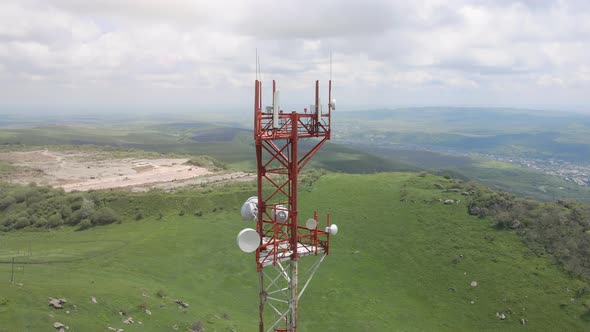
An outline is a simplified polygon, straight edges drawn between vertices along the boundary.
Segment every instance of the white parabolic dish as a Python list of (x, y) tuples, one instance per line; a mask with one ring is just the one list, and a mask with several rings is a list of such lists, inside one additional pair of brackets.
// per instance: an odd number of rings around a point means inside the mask
[(289, 214), (288, 211), (284, 205), (276, 205), (275, 209), (274, 207), (273, 209), (273, 213), (275, 218), (277, 222), (285, 223), (288, 219)]
[(241, 251), (248, 253), (252, 252), (256, 250), (260, 244), (261, 239), (259, 235), (256, 230), (250, 228), (246, 228), (238, 233), (237, 238), (237, 244)]
[(254, 196), (248, 199), (243, 205), (241, 209), (241, 216), (244, 221), (253, 221), (257, 219), (258, 211), (257, 205), (258, 203), (258, 197)]
[(317, 222), (315, 219), (311, 219), (311, 218), (306, 221), (306, 228), (310, 229), (314, 229), (316, 228), (318, 223)]
[(338, 226), (336, 224), (332, 224), (328, 227), (326, 227), (325, 231), (332, 235), (336, 235), (338, 232)]

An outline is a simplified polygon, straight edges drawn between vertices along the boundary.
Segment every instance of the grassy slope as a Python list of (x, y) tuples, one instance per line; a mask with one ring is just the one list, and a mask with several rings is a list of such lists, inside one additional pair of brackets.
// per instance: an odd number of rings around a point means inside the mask
[[(527, 329), (580, 331), (589, 329), (590, 323), (585, 320), (584, 297), (571, 301), (577, 290), (590, 287), (584, 282), (567, 277), (546, 259), (532, 256), (514, 233), (494, 230), (487, 221), (468, 216), (464, 204), (448, 206), (422, 203), (424, 199), (454, 197), (434, 189), (433, 183), (449, 181), (434, 176), (420, 177), (409, 172), (371, 175), (330, 174), (322, 177), (310, 191), (301, 194), (302, 215), (310, 215), (315, 207), (322, 215), (329, 212), (342, 231), (333, 239), (332, 255), (327, 259), (301, 301), (300, 326), (302, 331), (428, 331), (522, 330), (518, 319), (528, 319)], [(0, 237), (0, 261), (13, 255), (15, 249), (31, 253), (30, 260), (56, 259), (59, 254), (85, 258), (74, 262), (18, 267), (14, 278), (24, 286), (9, 285), (10, 265), (0, 264), (0, 321), (4, 322), (0, 331), (26, 331), (47, 330), (55, 320), (65, 323), (75, 331), (101, 330), (107, 326), (124, 327), (126, 331), (163, 331), (178, 323), (182, 331), (191, 321), (202, 320), (208, 331), (254, 331), (256, 327), (256, 278), (252, 256), (240, 253), (235, 246), (235, 234), (247, 225), (239, 221), (237, 206), (252, 192), (236, 190), (217, 194), (168, 195), (161, 197), (136, 195), (134, 199), (119, 199), (112, 202), (113, 206), (127, 209), (130, 216), (134, 206), (145, 206), (148, 220), (101, 227), (83, 232), (67, 230), (38, 233), (29, 232), (9, 233)], [(47, 296), (65, 297), (78, 308), (69, 307), (70, 313), (48, 309)], [(192, 304), (186, 312), (169, 301), (156, 298), (155, 293), (161, 289)], [(177, 216), (174, 211), (186, 205), (206, 211), (203, 217)], [(130, 315), (144, 324), (122, 325), (118, 310), (131, 310)], [(164, 205), (170, 208), (164, 220), (158, 221), (151, 216)], [(515, 312), (505, 321), (498, 320), (494, 314), (509, 309)], [(154, 313), (150, 317), (136, 308), (143, 303)], [(406, 198), (418, 203), (400, 203), (401, 191), (406, 191)], [(89, 296), (96, 296), (100, 304), (91, 304)], [(225, 206), (222, 212), (211, 212), (213, 207)], [(475, 289), (468, 285), (473, 279), (480, 283)], [(64, 252), (59, 249), (61, 242), (71, 248)]]

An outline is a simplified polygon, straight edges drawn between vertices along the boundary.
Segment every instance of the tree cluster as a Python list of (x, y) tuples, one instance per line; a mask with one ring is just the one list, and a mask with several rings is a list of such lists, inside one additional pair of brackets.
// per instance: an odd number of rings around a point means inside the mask
[(55, 228), (64, 225), (78, 226), (83, 229), (96, 225), (102, 225), (116, 222), (120, 219), (116, 212), (107, 206), (94, 193), (66, 193), (61, 189), (55, 189), (50, 187), (40, 186), (32, 183), (26, 186), (4, 184), (0, 185), (0, 231), (8, 231), (27, 227), (48, 228)]

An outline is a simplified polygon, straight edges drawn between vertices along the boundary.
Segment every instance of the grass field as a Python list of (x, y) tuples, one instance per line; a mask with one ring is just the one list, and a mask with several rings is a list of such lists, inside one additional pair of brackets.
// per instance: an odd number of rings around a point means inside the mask
[[(495, 230), (488, 220), (468, 216), (464, 203), (453, 205), (423, 202), (438, 198), (466, 199), (460, 195), (435, 189), (435, 182), (448, 186), (450, 180), (430, 175), (422, 177), (414, 173), (384, 173), (373, 175), (327, 174), (300, 196), (301, 215), (310, 215), (315, 208), (322, 215), (329, 211), (341, 230), (333, 239), (331, 253), (300, 302), (300, 331), (505, 331), (526, 329), (533, 331), (582, 331), (590, 329), (590, 315), (583, 305), (588, 299), (589, 283), (567, 276), (546, 258), (532, 255), (513, 232)], [(45, 264), (15, 264), (14, 284), (10, 284), (11, 264), (0, 264), (0, 331), (49, 331), (56, 320), (70, 326), (70, 331), (101, 331), (110, 326), (132, 331), (185, 331), (194, 321), (202, 321), (207, 331), (255, 331), (257, 324), (257, 283), (253, 256), (241, 253), (235, 245), (235, 234), (249, 224), (239, 221), (238, 209), (242, 201), (253, 193), (253, 186), (240, 185), (207, 191), (163, 195), (158, 193), (114, 195), (109, 204), (126, 218), (123, 223), (79, 231), (68, 228), (55, 231), (25, 231), (0, 234), (0, 261), (7, 262), (13, 256), (19, 262), (36, 262)], [(69, 301), (62, 311), (47, 307), (48, 297), (64, 297)], [(123, 325), (120, 310), (135, 318), (136, 324)], [(138, 207), (145, 212), (146, 219), (133, 222), (131, 217)], [(191, 306), (184, 310), (170, 300), (178, 298)], [(497, 319), (496, 312), (507, 314), (507, 320)], [(202, 218), (192, 214), (197, 209), (204, 212)], [(523, 327), (518, 321), (524, 318), (528, 324)], [(96, 296), (97, 304), (90, 302), (90, 296)], [(477, 281), (478, 287), (470, 287), (471, 281)], [(157, 212), (165, 216), (158, 221)], [(179, 217), (180, 208), (187, 212)], [(168, 295), (160, 299), (158, 292)]]

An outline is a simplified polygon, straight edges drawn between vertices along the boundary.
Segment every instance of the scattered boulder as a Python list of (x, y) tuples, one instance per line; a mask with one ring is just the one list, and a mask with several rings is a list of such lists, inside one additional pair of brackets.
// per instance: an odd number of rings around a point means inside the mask
[(53, 299), (49, 301), (49, 306), (58, 309), (63, 309), (63, 305), (56, 299)]
[(112, 331), (119, 332), (124, 332), (124, 329), (120, 329), (114, 328), (109, 326), (108, 329)]
[(97, 301), (96, 298), (93, 296), (91, 298), (91, 302), (95, 303), (96, 305)]
[(471, 194), (468, 192), (462, 192), (461, 195), (465, 196), (469, 196)]
[(55, 299), (50, 297), (49, 306), (56, 309), (63, 309), (63, 305), (67, 302), (67, 300), (63, 298)]
[(434, 184), (435, 188), (442, 190), (445, 188), (441, 185), (442, 184), (436, 183)]
[(181, 300), (177, 299), (173, 301), (178, 304), (184, 308), (188, 308), (189, 306), (189, 304)]
[(501, 320), (504, 320), (508, 317), (503, 313), (501, 313), (499, 317)]
[(151, 316), (152, 314), (150, 310), (149, 309), (145, 309), (145, 313)]
[(64, 331), (66, 327), (63, 323), (59, 322), (55, 322), (53, 325), (53, 327), (57, 330), (61, 332), (65, 332)]
[(127, 318), (123, 320), (123, 323), (128, 324), (133, 324), (134, 322), (133, 318), (131, 316), (127, 317)]
[(460, 191), (460, 189), (452, 188), (454, 189), (450, 189), (450, 193), (451, 192), (459, 193)]
[(480, 215), (482, 211), (479, 207), (475, 206), (476, 207), (470, 207), (468, 211), (470, 215)]
[(456, 202), (452, 199), (446, 199), (445, 201), (444, 199), (444, 204), (447, 205), (453, 204)]
[(477, 287), (478, 285), (477, 281), (472, 281), (470, 284), (471, 287)]
[(528, 321), (524, 318), (520, 319), (520, 321), (521, 325), (525, 325)]
[(513, 220), (510, 225), (509, 228), (513, 229), (517, 229), (521, 227), (521, 224), (519, 220)]

